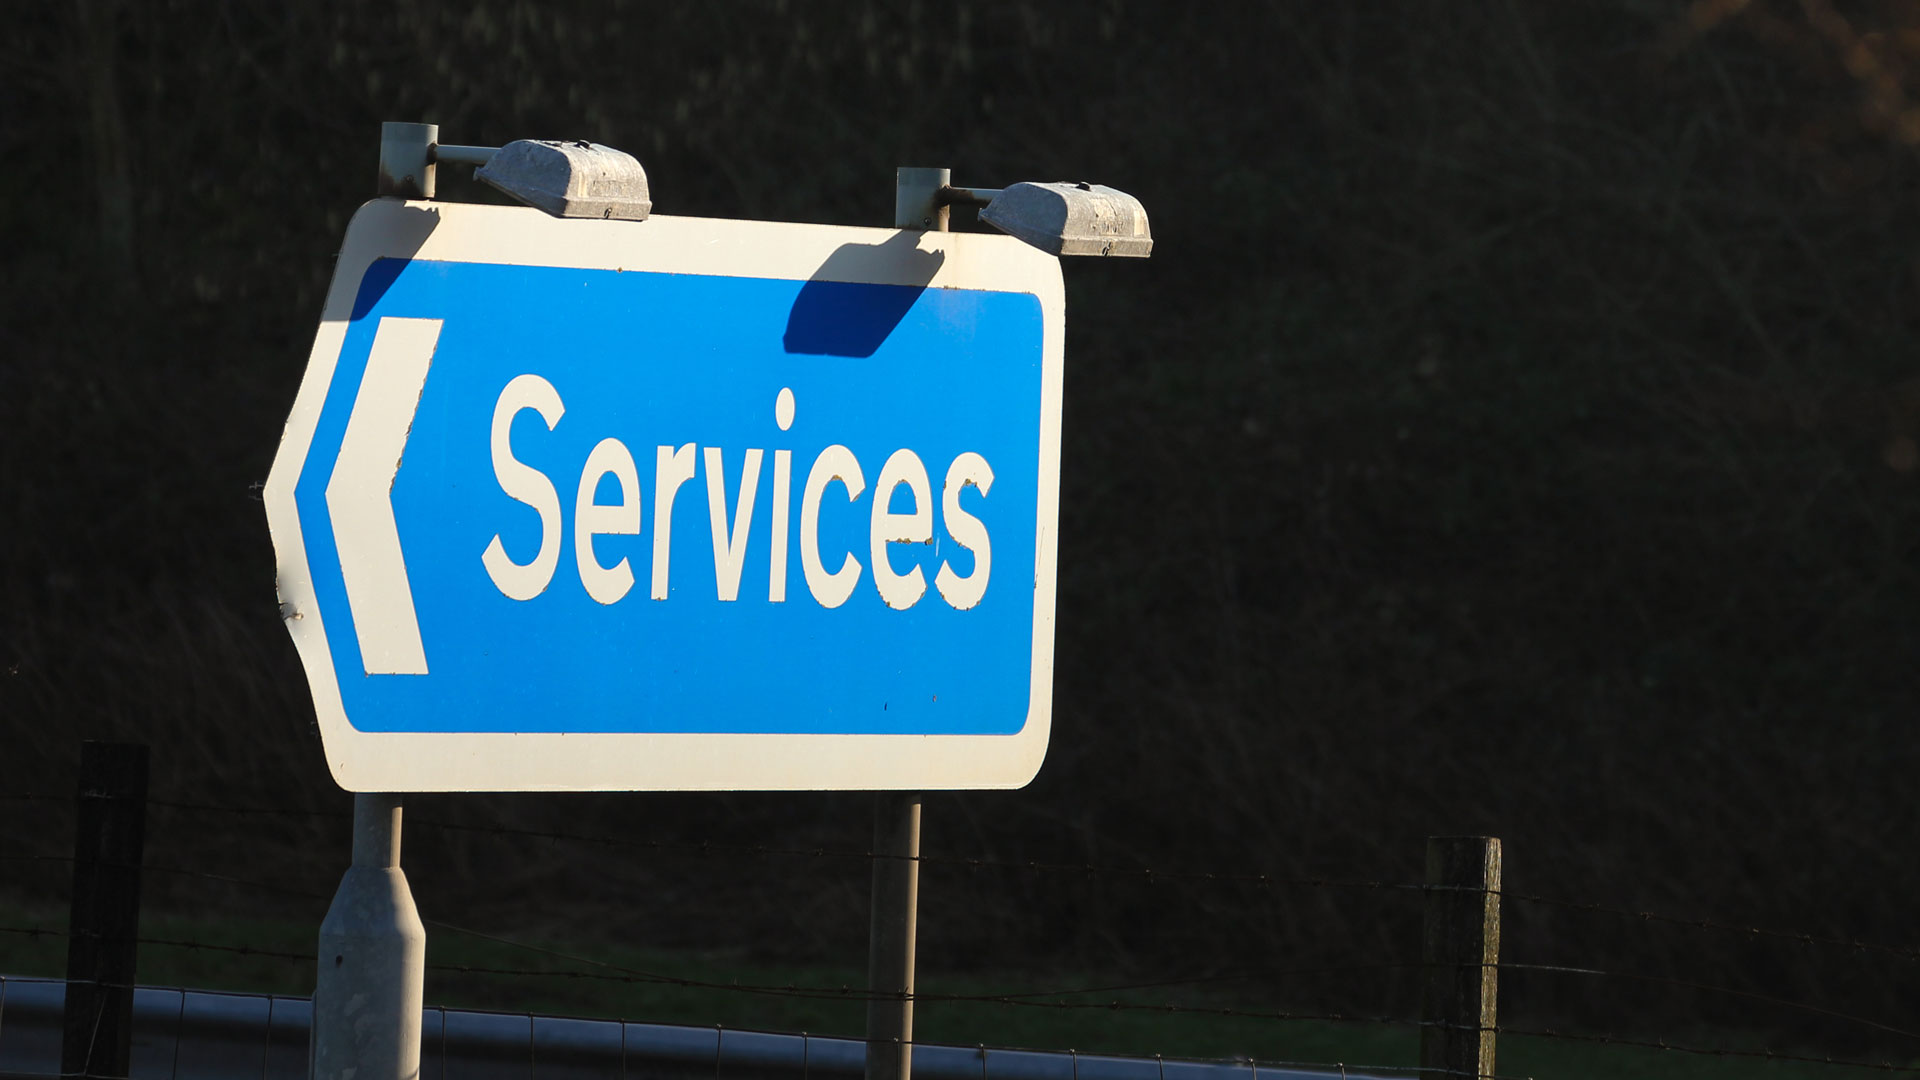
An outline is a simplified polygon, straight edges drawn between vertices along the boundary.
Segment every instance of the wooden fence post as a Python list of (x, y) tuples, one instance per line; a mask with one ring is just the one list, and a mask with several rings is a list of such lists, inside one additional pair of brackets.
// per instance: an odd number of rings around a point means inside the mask
[(146, 744), (83, 742), (76, 796), (76, 818), (61, 1070), (63, 1076), (126, 1078), (129, 1071), (149, 756)]
[(1494, 1075), (1497, 1016), (1497, 971), (1500, 931), (1501, 842), (1491, 837), (1434, 837), (1427, 840), (1423, 959), (1425, 967), (1421, 1061), (1421, 1080), (1459, 1080), (1463, 1077), (1488, 1077)]

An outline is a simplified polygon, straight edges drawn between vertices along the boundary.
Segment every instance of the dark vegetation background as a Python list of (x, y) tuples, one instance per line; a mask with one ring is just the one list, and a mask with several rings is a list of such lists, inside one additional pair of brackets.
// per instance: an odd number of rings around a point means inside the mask
[[(1133, 191), (1149, 207), (1158, 248), (1151, 262), (1071, 263), (1055, 732), (1048, 763), (1029, 790), (930, 797), (928, 854), (1416, 882), (1428, 834), (1502, 836), (1511, 891), (1906, 945), (1913, 942), (1920, 419), (1913, 88), (1920, 9), (1912, 0), (1368, 0), (1364, 3), (619, 3), (82, 1), (13, 8), (0, 50), (0, 276), (0, 792), (68, 792), (82, 736), (152, 742), (159, 797), (344, 811), (324, 768), (302, 672), (275, 612), (272, 557), (259, 498), (348, 216), (372, 192), (381, 119), (434, 120), (450, 143), (587, 136), (637, 153), (663, 213), (886, 224), (896, 164), (948, 164), (962, 183), (1085, 177)], [(1177, 973), (1414, 959), (1417, 896), (929, 867), (923, 880), (922, 971)], [(423, 912), (506, 933), (863, 965), (866, 863), (601, 848), (414, 828), (406, 856)], [(1506, 957), (1680, 976), (1898, 1021), (1913, 1010), (1913, 961), (1677, 929), (1509, 900)], [(859, 795), (421, 797), (419, 815), (654, 840), (863, 848), (869, 803)], [(329, 893), (345, 861), (339, 822), (154, 812), (149, 857)], [(1508, 1018), (1649, 1026), (1677, 1017), (1795, 1033), (1830, 1047), (1901, 1040), (1735, 998), (1510, 974)], [(1415, 975), (1376, 971), (1260, 983), (1263, 1008), (1408, 1011)], [(325, 904), (152, 873), (154, 908), (318, 919)], [(61, 852), (70, 826), (60, 807), (7, 805), (9, 849)], [(63, 872), (9, 868), (0, 893), (58, 904)]]

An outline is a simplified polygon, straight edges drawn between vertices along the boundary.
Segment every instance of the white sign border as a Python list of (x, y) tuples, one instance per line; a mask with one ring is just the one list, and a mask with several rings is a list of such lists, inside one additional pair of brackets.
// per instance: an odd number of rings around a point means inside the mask
[[(939, 790), (1021, 788), (1039, 771), (1050, 737), (1064, 332), (1064, 293), (1058, 260), (1007, 236), (657, 216), (640, 223), (556, 219), (531, 208), (378, 199), (364, 205), (350, 222), (308, 363), (263, 495), (277, 561), (280, 609), (308, 676), (329, 768), (337, 784), (350, 791), (832, 790)], [(294, 496), (346, 335), (349, 317), (366, 269), (382, 256), (476, 263), (810, 280), (843, 245), (876, 245), (905, 237), (942, 257), (931, 281), (835, 274), (836, 279), (1032, 294), (1042, 305), (1043, 337), (1030, 712), (1022, 729), (1013, 735), (363, 732), (348, 722), (309, 565)]]

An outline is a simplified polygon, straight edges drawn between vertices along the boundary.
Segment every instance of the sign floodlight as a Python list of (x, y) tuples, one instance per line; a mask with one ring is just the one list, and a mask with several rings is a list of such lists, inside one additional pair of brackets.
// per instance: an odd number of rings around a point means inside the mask
[(1102, 185), (1069, 182), (1049, 183), (1022, 182), (1004, 188), (979, 213), (980, 220), (1050, 254), (1149, 257), (1153, 245), (1146, 212), (1138, 199), (1125, 192)]
[(474, 172), (474, 177), (523, 202), (560, 218), (590, 218), (641, 221), (648, 217), (652, 205), (645, 170), (635, 158), (624, 152), (589, 141), (517, 140), (504, 146)]
[(1152, 241), (1146, 210), (1136, 197), (1111, 187), (1081, 182), (1020, 182), (1003, 189), (963, 187), (950, 183), (950, 170), (944, 168), (902, 167), (897, 172), (895, 227), (939, 231), (948, 228), (949, 208), (955, 205), (980, 207), (980, 220), (1051, 255), (1145, 257), (1151, 255)]

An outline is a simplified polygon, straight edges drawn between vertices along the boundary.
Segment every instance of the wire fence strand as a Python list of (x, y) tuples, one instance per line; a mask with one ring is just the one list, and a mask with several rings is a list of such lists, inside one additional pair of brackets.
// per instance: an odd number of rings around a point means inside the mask
[[(1384, 1015), (1358, 1015), (1330, 1012), (1263, 1010), (1174, 1002), (1149, 1002), (1121, 1000), (1078, 1001), (1057, 999), (1267, 977), (1460, 965), (1378, 964), (1259, 970), (1132, 983), (1087, 985), (1003, 993), (917, 992), (911, 998), (918, 1003), (963, 1003), (1019, 1008), (1197, 1015), (1288, 1022), (1314, 1022), (1423, 1028), (1434, 1022)], [(850, 986), (773, 984), (701, 979), (631, 968), (444, 924), (441, 928), (571, 962), (591, 964), (603, 970), (501, 968), (481, 965), (428, 963), (427, 970), (470, 976), (578, 980), (657, 985), (753, 995), (860, 1003), (901, 998)], [(1496, 965), (1507, 971), (1557, 973), (1627, 980), (1735, 996), (1857, 1024), (1920, 1042), (1920, 1033), (1812, 1005), (1748, 991), (1659, 976), (1569, 966), (1507, 962)], [(1662, 1040), (1502, 1027), (1500, 1033), (1709, 1055), (1741, 1057), (1920, 1073), (1920, 1068), (1793, 1054), (1781, 1051), (1691, 1047)], [(315, 956), (246, 944), (233, 945), (174, 938), (141, 937), (138, 944), (312, 964)], [(68, 932), (48, 927), (0, 926), (0, 933), (65, 939)]]
[[(1299, 887), (1420, 893), (1479, 890), (1455, 886), (1343, 877), (1119, 865), (1064, 861), (1003, 859), (981, 856), (907, 855), (856, 848), (644, 839), (492, 824), (478, 825), (427, 818), (408, 818), (410, 825), (455, 832), (580, 843), (609, 847), (703, 855), (725, 854), (860, 861), (909, 861), (933, 867), (1127, 879), (1147, 883), (1193, 883), (1258, 887)], [(1488, 890), (1500, 899), (1714, 932), (1886, 955), (1920, 962), (1920, 946), (1885, 943), (1826, 934), (1755, 926), (1739, 921), (1625, 908), (1506, 890)], [(148, 805), (186, 812), (351, 821), (351, 811), (223, 804), (176, 799), (148, 798)], [(70, 803), (72, 797), (35, 793), (5, 793), (0, 800)], [(0, 861), (62, 861), (66, 856), (0, 855)], [(213, 877), (202, 872), (150, 867), (159, 871)]]
[(1868, 941), (1821, 934), (1756, 927), (1740, 922), (1629, 909), (1509, 891), (1502, 893), (1503, 899), (1668, 925), (1743, 936), (1754, 939), (1782, 940), (1802, 945), (1839, 948), (1855, 952), (1873, 952), (1910, 960), (1920, 960), (1920, 947)]
[[(1167, 1002), (1151, 1003), (1113, 999), (1102, 1002), (1072, 1002), (1043, 999), (1138, 991), (1213, 982), (1393, 969), (1418, 969), (1429, 965), (1405, 964), (1338, 965), (1309, 969), (1270, 969), (1119, 984), (1071, 987), (1011, 994), (971, 994), (919, 993), (915, 1000), (980, 1003), (1019, 1007), (1184, 1013), (1276, 1020), (1321, 1020), (1331, 1022), (1406, 1023), (1390, 1017), (1238, 1009)], [(586, 979), (817, 999), (857, 1001), (875, 1000), (876, 995), (850, 987), (747, 984), (696, 979), (628, 968), (436, 920), (425, 920), (436, 928), (598, 970), (550, 970), (447, 964), (428, 965), (431, 970), (495, 977)], [(1660, 976), (1610, 971), (1598, 968), (1506, 962), (1497, 966), (1513, 972), (1550, 972), (1635, 981), (1745, 999), (1836, 1020), (1919, 1041), (1920, 1033), (1867, 1018), (1747, 990)], [(141, 938), (141, 944), (312, 963), (312, 956), (246, 945), (227, 945), (181, 939)], [(328, 898), (317, 893), (268, 882), (188, 868), (154, 865), (144, 869), (322, 901)], [(33, 937), (66, 937), (65, 932), (42, 928), (0, 927), (0, 932)], [(73, 857), (8, 853), (0, 857), (9, 860), (71, 862)]]
[(1574, 966), (1501, 962), (1494, 966), (1503, 971), (1570, 974), (1660, 985), (1758, 1002), (1790, 1010), (1841, 1021), (1920, 1042), (1920, 1033), (1867, 1018), (1758, 992), (1669, 977)]
[[(961, 856), (901, 855), (870, 850), (625, 838), (564, 831), (411, 819), (408, 824), (446, 831), (702, 855), (811, 858), (856, 861), (910, 861), (936, 867), (1130, 879), (1148, 884), (1191, 883), (1270, 889), (1281, 886), (1429, 893), (1462, 891), (1486, 894), (1515, 902), (1730, 935), (1920, 960), (1920, 948), (1827, 935), (1771, 929), (1706, 917), (1687, 917), (1509, 891), (1380, 880), (1298, 877), (1235, 871), (1207, 871)], [(1106, 1011), (1419, 1028), (1436, 1026), (1433, 1021), (1338, 1012), (1253, 1009), (1204, 1003), (1136, 1000), (1148, 991), (1244, 981), (1429, 968), (1425, 962), (1252, 969), (1127, 982), (998, 993), (923, 991), (910, 995), (915, 1002), (977, 1004), (1011, 1008)], [(435, 929), (534, 954), (568, 966), (554, 969), (436, 963), (427, 970), (499, 978), (577, 979), (661, 985), (720, 992), (848, 1002), (899, 1001), (901, 996), (856, 987), (761, 983), (692, 978), (630, 967), (435, 920), (422, 920)], [(1489, 965), (1514, 973), (1558, 974), (1662, 986), (1733, 998), (1841, 1022), (1920, 1043), (1920, 1031), (1758, 991), (1665, 976), (1583, 966), (1510, 962)], [(1665, 1040), (1500, 1026), (1496, 1033), (1691, 1054), (1920, 1074), (1920, 1065), (1838, 1059), (1767, 1049), (1689, 1046)], [(153, 799), (151, 805), (183, 812), (274, 816), (339, 822), (352, 819), (352, 813)], [(313, 964), (316, 956), (243, 944), (227, 944), (162, 937), (142, 937), (138, 944)], [(184, 867), (146, 864), (140, 869), (326, 902), (328, 895), (278, 883)], [(0, 862), (71, 864), (75, 856), (0, 851)], [(48, 927), (0, 926), (0, 934), (38, 938), (68, 938), (69, 932)], [(68, 803), (69, 797), (9, 792), (0, 800)]]
[[(1046, 860), (1001, 859), (984, 856), (909, 855), (864, 849), (709, 841), (668, 841), (490, 824), (478, 825), (422, 817), (409, 819), (409, 824), (446, 831), (578, 843), (608, 847), (702, 855), (722, 854), (857, 861), (907, 861), (934, 867), (1128, 879), (1148, 884), (1179, 883), (1248, 886), (1259, 888), (1296, 887), (1419, 893), (1478, 890), (1460, 886), (1314, 875), (1305, 876), (1243, 871), (1201, 870)], [(1868, 941), (1825, 934), (1759, 927), (1742, 922), (1616, 907), (1506, 890), (1488, 890), (1502, 899), (1710, 931), (1888, 955), (1920, 961), (1920, 947)], [(351, 812), (240, 806), (150, 798), (151, 805), (193, 812), (351, 820)]]
[(1765, 1049), (1691, 1046), (1662, 1039), (1633, 1038), (1609, 1034), (1596, 1035), (1545, 1028), (1533, 1029), (1502, 1025), (1491, 1029), (1498, 1035), (1549, 1039), (1705, 1056), (1761, 1060), (1920, 1075), (1920, 1065), (1862, 1061), (1840, 1058), (1822, 1057)]
[[(698, 855), (728, 854), (858, 861), (904, 861), (937, 867), (1136, 879), (1148, 885), (1165, 882), (1228, 884), (1266, 888), (1281, 886), (1420, 892), (1456, 890), (1460, 887), (1318, 876), (1291, 876), (1251, 872), (1193, 870), (1044, 860), (999, 859), (981, 856), (944, 856), (882, 852), (861, 848), (803, 847), (711, 841), (673, 841), (612, 836), (494, 824), (477, 825), (423, 817), (409, 817), (408, 825), (465, 833), (580, 843), (633, 850), (666, 851)], [(150, 798), (149, 805), (190, 812), (351, 820), (351, 812), (239, 806)]]
[[(1046, 1000), (1141, 989), (1159, 989), (1231, 978), (1255, 978), (1273, 974), (1324, 974), (1342, 971), (1418, 968), (1419, 964), (1384, 964), (1291, 969), (1220, 976), (1188, 977), (1135, 984), (1075, 986), (1005, 993), (917, 992), (911, 996), (915, 1002), (970, 1003), (1046, 1009), (1189, 1014), (1274, 1020), (1421, 1026), (1422, 1022), (1398, 1017), (1245, 1009), (1172, 1002)], [(567, 954), (560, 951), (441, 923), (440, 928), (566, 961), (593, 965), (602, 970), (506, 968), (464, 964), (428, 963), (426, 970), (473, 976), (578, 980), (667, 986), (763, 996), (858, 1002), (901, 1000), (901, 995), (877, 992), (853, 986), (778, 984), (702, 979), (644, 970)], [(139, 937), (138, 944), (314, 964), (316, 956), (246, 944), (234, 945), (173, 938)], [(66, 938), (69, 932), (48, 928), (0, 926), (0, 933)]]

